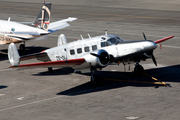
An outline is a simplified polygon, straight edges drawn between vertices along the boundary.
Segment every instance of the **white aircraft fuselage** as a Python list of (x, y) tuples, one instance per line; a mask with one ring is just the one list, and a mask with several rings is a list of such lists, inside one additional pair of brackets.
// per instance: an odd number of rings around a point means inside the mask
[(0, 20), (0, 45), (14, 43), (18, 43), (22, 42), (24, 43), (20, 45), (20, 50), (25, 50), (25, 42), (29, 40), (39, 40), (46, 39), (47, 37), (46, 35), (57, 31), (66, 27), (71, 26), (67, 23), (76, 20), (77, 18), (70, 17), (66, 19), (65, 19), (50, 23), (51, 9), (51, 3), (45, 3), (45, 1), (39, 12), (36, 19), (32, 22), (23, 22), (21, 23), (10, 21), (10, 17), (7, 21), (3, 20)]
[[(125, 41), (117, 36), (116, 35), (108, 34), (109, 35), (104, 35), (86, 39), (74, 41), (74, 42), (69, 43), (59, 46), (43, 51), (45, 54), (46, 52), (51, 62), (52, 61), (67, 60), (71, 59), (84, 58), (86, 61), (86, 67), (89, 68), (90, 64), (97, 68), (97, 67), (101, 68), (105, 67), (109, 64), (110, 60), (109, 62), (101, 63), (102, 61), (98, 58), (90, 54), (93, 53), (100, 55), (102, 52), (106, 52), (108, 55), (113, 57), (115, 63), (121, 62), (125, 62), (125, 60), (130, 62), (130, 60), (134, 60), (135, 59), (129, 59), (135, 57), (133, 56), (143, 55), (143, 53), (148, 53), (153, 51), (157, 46), (155, 42), (149, 40), (131, 41), (132, 42)], [(85, 66), (83, 64), (82, 68), (80, 65), (76, 66), (72, 67), (79, 70), (81, 67), (83, 70)], [(144, 57), (148, 58), (145, 56), (144, 56)]]
[(45, 30), (36, 28), (31, 26), (26, 25), (11, 21), (0, 20), (0, 44), (8, 44), (12, 42), (15, 43), (24, 42), (28, 40), (34, 39), (43, 35), (45, 35), (49, 34), (49, 32)]

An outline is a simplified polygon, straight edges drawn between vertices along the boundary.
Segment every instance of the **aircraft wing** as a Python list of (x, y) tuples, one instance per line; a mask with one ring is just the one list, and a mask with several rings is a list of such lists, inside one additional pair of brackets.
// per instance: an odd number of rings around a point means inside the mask
[(10, 68), (21, 67), (29, 67), (27, 68), (32, 67), (55, 67), (53, 66), (58, 67), (64, 67), (69, 66), (67, 67), (78, 65), (80, 65), (85, 62), (85, 59), (83, 58), (80, 58), (76, 59), (64, 60), (56, 61), (42, 62), (38, 63), (24, 64), (12, 66), (10, 66)]
[(28, 25), (32, 25), (34, 23), (32, 22), (18, 22), (21, 24)]
[(69, 18), (62, 20), (54, 22), (49, 24), (49, 27), (48, 32), (52, 33), (64, 28), (69, 27), (67, 26), (71, 26), (66, 22), (70, 22), (75, 20), (78, 18), (69, 17)]

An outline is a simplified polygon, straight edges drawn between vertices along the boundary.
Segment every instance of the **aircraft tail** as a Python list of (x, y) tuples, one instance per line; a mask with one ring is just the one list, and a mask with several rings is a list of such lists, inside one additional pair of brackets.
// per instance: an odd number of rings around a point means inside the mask
[(8, 53), (9, 63), (10, 61), (11, 65), (16, 66), (18, 66), (20, 61), (20, 57), (16, 46), (14, 43), (11, 43), (8, 48)]
[(49, 24), (50, 22), (51, 8), (52, 3), (44, 3), (44, 4), (41, 9), (36, 19), (33, 23), (33, 25), (45, 30), (48, 31)]
[(60, 36), (59, 34), (57, 46), (60, 46), (68, 43), (66, 38), (64, 34), (61, 34)]

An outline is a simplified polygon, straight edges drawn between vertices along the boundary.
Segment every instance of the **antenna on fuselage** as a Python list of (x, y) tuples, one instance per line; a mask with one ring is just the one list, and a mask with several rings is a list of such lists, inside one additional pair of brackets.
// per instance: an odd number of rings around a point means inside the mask
[(89, 33), (88, 32), (87, 34), (90, 39), (91, 37)]
[(10, 22), (10, 16), (8, 19), (8, 22)]
[(108, 34), (106, 29), (105, 31), (105, 35), (107, 35)]
[(80, 36), (83, 41), (84, 39), (82, 35), (81, 34)]

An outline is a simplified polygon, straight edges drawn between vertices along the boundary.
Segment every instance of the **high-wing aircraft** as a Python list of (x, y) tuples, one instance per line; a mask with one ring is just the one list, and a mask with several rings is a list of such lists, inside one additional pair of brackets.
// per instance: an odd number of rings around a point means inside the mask
[(78, 18), (74, 18), (70, 17), (66, 19), (50, 23), (51, 7), (51, 3), (44, 3), (35, 21), (31, 22), (27, 22), (21, 23), (10, 21), (10, 17), (7, 21), (3, 20), (0, 20), (0, 45), (14, 43), (22, 43), (20, 42), (24, 43), (20, 45), (20, 50), (25, 50), (25, 42), (29, 40), (35, 40), (46, 39), (48, 34), (55, 32), (66, 27), (71, 26), (66, 22), (70, 22), (75, 20)]
[[(24, 67), (46, 67), (50, 69), (48, 70), (52, 70), (52, 67), (71, 67), (75, 69), (76, 71), (87, 72), (91, 72), (91, 81), (93, 84), (97, 84), (99, 80), (95, 76), (95, 72), (111, 64), (112, 63), (118, 64), (132, 61), (136, 63), (135, 65), (134, 72), (142, 71), (144, 70), (142, 66), (138, 63), (142, 60), (145, 60), (151, 57), (155, 65), (157, 65), (157, 63), (153, 54), (153, 50), (157, 47), (157, 44), (174, 37), (175, 36), (170, 36), (156, 41), (146, 40), (145, 34), (144, 36), (145, 40), (133, 41), (126, 41), (119, 37), (115, 35), (105, 33), (107, 34), (99, 36), (93, 37), (92, 37), (88, 34), (89, 38), (85, 39), (81, 36), (83, 40), (79, 40), (68, 43), (66, 37), (62, 34), (59, 36), (58, 41), (57, 47), (51, 48), (38, 53), (22, 56), (20, 56), (14, 43), (9, 44), (8, 53), (9, 60), (12, 65), (11, 68)], [(37, 63), (25, 64), (19, 65), (20, 61), (24, 60), (31, 59), (32, 57), (44, 62)]]

